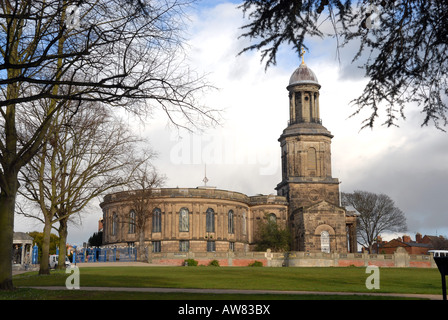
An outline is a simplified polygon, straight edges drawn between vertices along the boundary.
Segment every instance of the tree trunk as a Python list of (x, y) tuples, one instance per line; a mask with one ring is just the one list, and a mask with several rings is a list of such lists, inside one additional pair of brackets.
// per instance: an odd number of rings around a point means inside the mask
[(140, 261), (144, 262), (147, 260), (146, 257), (144, 242), (144, 232), (140, 231), (139, 234), (139, 243), (137, 251), (137, 256), (138, 254), (137, 260)]
[(14, 288), (12, 278), (12, 263), (13, 243), (14, 221), (14, 216), (16, 193), (17, 191), (12, 192), (8, 195), (6, 192), (2, 191), (0, 195), (0, 290), (13, 290)]
[(51, 226), (51, 222), (49, 222), (46, 218), (43, 233), (42, 255), (42, 260), (41, 258), (40, 266), (39, 275), (46, 275), (50, 274), (49, 265), (49, 256), (50, 242)]
[(66, 241), (68, 232), (67, 223), (68, 218), (66, 219), (62, 219), (59, 221), (60, 225), (58, 230), (59, 232), (59, 250), (58, 265), (57, 269), (65, 269), (65, 258), (67, 254)]

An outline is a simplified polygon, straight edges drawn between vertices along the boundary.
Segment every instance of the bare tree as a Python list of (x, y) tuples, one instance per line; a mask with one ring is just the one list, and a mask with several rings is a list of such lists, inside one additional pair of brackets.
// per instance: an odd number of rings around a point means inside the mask
[[(44, 240), (42, 250), (43, 258), (49, 255), (49, 240), (51, 229), (57, 227), (61, 241), (60, 245), (59, 266), (64, 266), (68, 221), (72, 215), (81, 213), (92, 200), (107, 191), (127, 184), (134, 175), (134, 171), (148, 159), (140, 159), (136, 156), (141, 140), (132, 134), (122, 121), (114, 117), (109, 109), (94, 103), (87, 103), (77, 106), (76, 113), (67, 106), (57, 112), (52, 121), (46, 141), (35, 157), (26, 165), (22, 168), (21, 183), (24, 187), (18, 190), (22, 196), (36, 204), (40, 212), (37, 216), (44, 224)], [(48, 259), (41, 259), (39, 274), (49, 274)], [(26, 132), (34, 132), (29, 120)], [(27, 216), (37, 217), (34, 213), (21, 212)]]
[(129, 224), (134, 226), (138, 237), (138, 260), (147, 262), (148, 258), (146, 255), (145, 240), (145, 230), (149, 221), (151, 221), (154, 211), (161, 204), (155, 200), (154, 189), (162, 186), (166, 178), (162, 175), (148, 162), (136, 169), (134, 176), (129, 186), (132, 189), (129, 192), (132, 209), (131, 210), (134, 214), (133, 218), (129, 218)]
[(353, 207), (359, 215), (357, 221), (357, 226), (358, 242), (365, 247), (371, 252), (374, 243), (379, 235), (386, 231), (397, 232), (406, 231), (407, 228), (405, 215), (397, 206), (396, 208), (394, 201), (388, 196), (384, 194), (377, 194), (365, 191), (361, 191), (357, 190), (352, 193), (342, 193), (342, 205)]
[[(195, 0), (134, 1), (130, 0), (44, 0), (2, 0), (0, 4), (0, 86), (1, 90), (0, 109), (0, 126), (2, 130), (0, 144), (0, 289), (13, 289), (11, 260), (14, 218), (17, 192), (19, 187), (18, 174), (22, 167), (29, 162), (42, 145), (50, 127), (54, 115), (69, 101), (81, 104), (87, 101), (94, 101), (124, 108), (137, 114), (147, 114), (157, 107), (166, 112), (168, 119), (176, 125), (190, 127), (216, 124), (217, 115), (210, 108), (206, 108), (197, 102), (197, 96), (209, 87), (204, 78), (197, 75), (186, 66), (183, 56), (183, 8)], [(18, 143), (17, 128), (17, 116), (25, 112), (32, 103), (48, 98), (48, 106), (35, 129), (29, 136), (29, 140)]]

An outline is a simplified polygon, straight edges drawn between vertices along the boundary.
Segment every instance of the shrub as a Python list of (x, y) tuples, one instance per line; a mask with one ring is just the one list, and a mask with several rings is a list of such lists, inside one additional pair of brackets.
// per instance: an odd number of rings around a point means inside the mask
[(209, 262), (208, 266), (214, 266), (219, 267), (220, 265), (219, 266), (219, 261), (217, 260), (213, 260)]
[(184, 262), (184, 266), (196, 266), (198, 265), (198, 261), (197, 261), (193, 259), (185, 259)]
[(262, 267), (263, 265), (263, 263), (259, 261), (254, 261), (254, 262), (249, 264), (248, 266), (251, 267)]

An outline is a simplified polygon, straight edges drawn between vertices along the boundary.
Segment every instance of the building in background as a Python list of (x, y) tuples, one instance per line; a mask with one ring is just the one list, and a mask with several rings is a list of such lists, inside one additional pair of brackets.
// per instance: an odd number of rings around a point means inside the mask
[[(339, 179), (332, 177), (331, 160), (331, 134), (322, 124), (319, 105), (319, 93), (320, 85), (313, 71), (307, 67), (302, 56), (302, 64), (293, 72), (288, 86), (290, 118), (287, 127), (280, 136), (282, 168), (282, 180), (276, 187), (277, 195), (267, 195), (249, 196), (238, 192), (222, 190), (207, 186), (195, 188), (167, 188), (153, 189), (151, 196), (151, 221), (147, 221), (145, 228), (145, 242), (151, 244), (154, 252), (225, 252), (230, 251), (241, 252), (254, 250), (259, 222), (266, 218), (276, 222), (279, 226), (290, 228), (292, 235), (292, 250), (299, 251), (332, 253), (356, 252), (356, 216), (340, 205)], [(134, 191), (106, 195), (101, 205), (103, 212), (103, 245), (122, 245), (135, 246), (139, 238), (134, 227), (135, 213), (131, 197)]]

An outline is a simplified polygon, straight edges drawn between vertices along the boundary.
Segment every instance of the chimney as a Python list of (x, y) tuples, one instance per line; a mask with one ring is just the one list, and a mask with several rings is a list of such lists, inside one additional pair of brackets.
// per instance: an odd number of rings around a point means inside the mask
[(422, 235), (419, 233), (417, 233), (416, 236), (416, 242), (418, 243), (422, 243)]
[(410, 236), (406, 235), (403, 235), (403, 242), (407, 243), (411, 242), (411, 240)]

